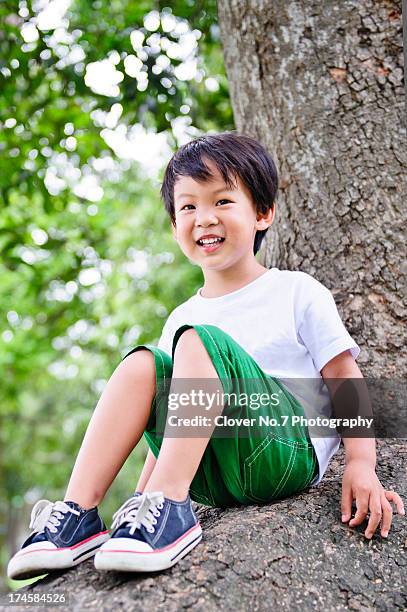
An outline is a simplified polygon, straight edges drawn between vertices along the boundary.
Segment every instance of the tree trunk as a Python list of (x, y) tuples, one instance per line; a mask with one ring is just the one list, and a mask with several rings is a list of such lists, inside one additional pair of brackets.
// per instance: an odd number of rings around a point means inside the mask
[(395, 377), (406, 373), (406, 353), (402, 338), (406, 311), (405, 284), (405, 241), (406, 159), (405, 101), (404, 97), (401, 2), (390, 0), (299, 1), (295, 0), (218, 0), (218, 13), (227, 74), (237, 130), (258, 138), (276, 159), (281, 174), (275, 225), (268, 231), (263, 265), (304, 271), (313, 275), (331, 290), (347, 328), (361, 346), (359, 362), (365, 375)]

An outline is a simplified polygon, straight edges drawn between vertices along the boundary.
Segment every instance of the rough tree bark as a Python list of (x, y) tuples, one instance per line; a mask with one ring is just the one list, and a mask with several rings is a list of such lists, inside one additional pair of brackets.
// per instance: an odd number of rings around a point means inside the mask
[(406, 313), (405, 237), (407, 184), (405, 179), (407, 166), (403, 66), (401, 2), (393, 0), (307, 0), (218, 0), (219, 22), (236, 128), (261, 140), (277, 158), (281, 177), (277, 222), (268, 233), (264, 265), (290, 269), (299, 269), (312, 274), (331, 289), (347, 327), (361, 345), (360, 363), (366, 376), (404, 376), (407, 368), (403, 329)]
[[(268, 266), (307, 271), (332, 289), (345, 323), (362, 347), (360, 362), (365, 374), (395, 376), (405, 372), (401, 327), (405, 309), (403, 298), (402, 256), (404, 252), (402, 203), (407, 191), (403, 172), (406, 164), (400, 3), (390, 0), (307, 1), (291, 0), (219, 0), (218, 6), (224, 53), (237, 129), (260, 139), (278, 159), (281, 176), (278, 222), (269, 233), (264, 262)], [(67, 592), (72, 597), (67, 610), (144, 610), (152, 606), (158, 610), (268, 610), (272, 609), (383, 610), (406, 609), (406, 534), (405, 521), (396, 516), (388, 540), (376, 536), (369, 542), (363, 537), (363, 527), (353, 530), (340, 524), (340, 488), (343, 459), (343, 448), (333, 461), (321, 485), (301, 495), (265, 506), (219, 510), (200, 508), (199, 513), (204, 530), (204, 542), (173, 569), (154, 576), (95, 572), (90, 561), (64, 574), (50, 577), (25, 590), (41, 593), (55, 590)], [(379, 441), (379, 478), (406, 497), (405, 442)]]

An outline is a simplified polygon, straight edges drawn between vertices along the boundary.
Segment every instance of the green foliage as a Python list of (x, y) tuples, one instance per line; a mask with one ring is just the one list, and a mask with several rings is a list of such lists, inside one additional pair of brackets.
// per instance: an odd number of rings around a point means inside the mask
[[(0, 300), (1, 308), (0, 345), (1, 388), (0, 395), (0, 529), (4, 530), (12, 509), (27, 509), (26, 491), (54, 500), (62, 497), (89, 418), (105, 384), (126, 351), (137, 344), (157, 342), (165, 320), (172, 309), (191, 295), (202, 283), (201, 271), (186, 260), (171, 236), (169, 220), (159, 198), (160, 176), (151, 178), (140, 163), (125, 159), (107, 143), (106, 133), (119, 123), (124, 132), (139, 124), (148, 131), (165, 134), (172, 150), (181, 143), (176, 120), (183, 116), (189, 137), (204, 131), (234, 129), (216, 17), (216, 1), (196, 2), (184, 0), (170, 3), (110, 1), (80, 2), (73, 0), (60, 27), (40, 28), (35, 2), (4, 2), (0, 4), (0, 152), (2, 160), (0, 178)], [(146, 448), (143, 441), (126, 463), (102, 507), (105, 521), (134, 487)], [(110, 68), (124, 76), (112, 93), (99, 93), (90, 86), (86, 75), (90, 64), (108, 60)], [(171, 51), (184, 33), (196, 33), (197, 76), (186, 79), (177, 70), (183, 63)], [(175, 18), (179, 33), (160, 22), (154, 31), (145, 27), (145, 17), (152, 11)], [(130, 56), (141, 61), (147, 85), (126, 70)], [(78, 192), (78, 183), (90, 176), (97, 187), (96, 197)], [(142, 45), (135, 49), (131, 44), (136, 31), (145, 35)], [(8, 553), (4, 548), (0, 562), (6, 560)], [(160, 72), (156, 58), (161, 57)]]

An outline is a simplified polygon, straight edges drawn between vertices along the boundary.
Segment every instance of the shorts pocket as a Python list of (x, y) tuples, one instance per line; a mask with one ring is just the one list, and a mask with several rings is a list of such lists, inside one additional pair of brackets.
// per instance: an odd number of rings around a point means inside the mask
[(270, 432), (266, 437), (244, 461), (243, 468), (243, 493), (248, 500), (258, 503), (267, 503), (274, 499), (280, 499), (302, 490), (307, 487), (315, 470), (314, 455), (312, 444), (305, 441), (287, 439)]

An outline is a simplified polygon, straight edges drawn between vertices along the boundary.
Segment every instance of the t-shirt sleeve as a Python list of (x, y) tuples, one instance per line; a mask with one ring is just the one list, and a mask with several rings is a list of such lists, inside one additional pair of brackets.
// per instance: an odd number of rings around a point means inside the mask
[(301, 290), (301, 297), (298, 301), (304, 306), (298, 316), (300, 323), (298, 329), (298, 336), (310, 353), (316, 367), (320, 371), (332, 358), (349, 349), (354, 359), (358, 357), (360, 349), (346, 329), (341, 319), (331, 292), (321, 283), (309, 275), (304, 274)]

